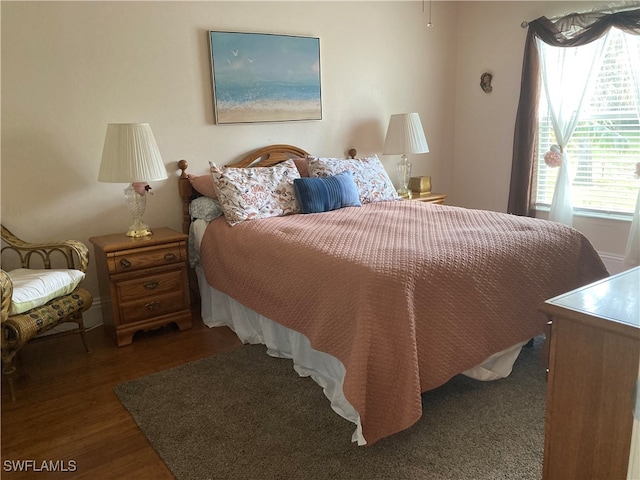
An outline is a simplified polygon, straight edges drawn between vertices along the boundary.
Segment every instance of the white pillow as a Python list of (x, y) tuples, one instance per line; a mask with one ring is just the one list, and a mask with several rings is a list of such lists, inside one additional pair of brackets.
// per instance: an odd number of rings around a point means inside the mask
[(86, 276), (82, 271), (70, 269), (48, 269), (38, 270), (21, 268), (7, 272), (13, 283), (13, 292), (9, 314), (14, 315), (26, 312), (32, 309), (43, 305), (53, 299), (71, 293)]
[(325, 177), (338, 174), (348, 170), (354, 173), (354, 182), (358, 188), (360, 199), (362, 204), (370, 203), (379, 201), (398, 200), (399, 197), (387, 173), (376, 154), (370, 157), (359, 159), (347, 159), (308, 157), (308, 162), (309, 172), (311, 177)]
[(230, 167), (218, 167), (211, 162), (211, 172), (218, 199), (228, 223), (233, 226), (244, 221), (300, 213), (299, 205), (296, 199), (293, 181), (301, 176), (293, 160), (289, 160), (271, 167), (238, 168)]

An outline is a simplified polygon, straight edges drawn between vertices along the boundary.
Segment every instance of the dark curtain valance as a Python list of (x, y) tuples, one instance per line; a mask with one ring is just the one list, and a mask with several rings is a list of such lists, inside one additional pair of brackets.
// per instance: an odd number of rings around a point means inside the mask
[(511, 178), (507, 213), (528, 216), (535, 216), (532, 194), (535, 178), (533, 171), (537, 152), (538, 107), (540, 91), (540, 67), (538, 51), (536, 45), (536, 38), (550, 45), (560, 47), (575, 47), (585, 45), (592, 42), (606, 34), (610, 28), (615, 27), (629, 34), (640, 35), (640, 9), (609, 14), (588, 13), (584, 14), (570, 14), (554, 22), (543, 16), (529, 23), (524, 53), (520, 96), (515, 125)]

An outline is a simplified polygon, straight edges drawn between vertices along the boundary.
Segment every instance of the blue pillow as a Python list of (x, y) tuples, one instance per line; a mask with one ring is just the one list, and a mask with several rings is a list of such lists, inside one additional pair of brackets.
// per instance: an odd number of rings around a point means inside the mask
[(306, 177), (294, 179), (294, 186), (296, 194), (302, 213), (317, 213), (329, 211), (351, 206), (361, 206), (358, 190), (354, 181), (352, 171), (346, 171), (336, 175), (325, 177)]

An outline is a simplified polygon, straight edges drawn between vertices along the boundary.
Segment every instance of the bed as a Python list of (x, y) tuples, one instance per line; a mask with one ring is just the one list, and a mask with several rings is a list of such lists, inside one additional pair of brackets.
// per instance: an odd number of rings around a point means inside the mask
[[(537, 308), (546, 299), (609, 275), (589, 240), (574, 229), (553, 222), (499, 213), (398, 199), (377, 157), (337, 159), (314, 157), (299, 147), (275, 144), (255, 151), (229, 167), (212, 166), (212, 175), (189, 176), (186, 161), (181, 161), (180, 195), (183, 203), (184, 229), (189, 233), (204, 322), (211, 327), (230, 326), (244, 343), (266, 343), (270, 355), (292, 359), (298, 374), (312, 377), (323, 389), (334, 411), (356, 425), (351, 441), (370, 445), (413, 425), (422, 415), (421, 393), (441, 386), (459, 373), (481, 380), (494, 380), (508, 376), (523, 344), (544, 332), (546, 319)], [(309, 210), (305, 195), (317, 185), (339, 186), (328, 210)], [(213, 199), (214, 211), (199, 212), (202, 197)], [(255, 204), (269, 203), (268, 196), (275, 202), (262, 212)]]

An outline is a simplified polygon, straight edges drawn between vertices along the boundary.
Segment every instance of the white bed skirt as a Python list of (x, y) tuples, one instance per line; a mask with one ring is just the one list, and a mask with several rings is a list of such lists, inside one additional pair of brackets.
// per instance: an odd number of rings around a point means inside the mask
[[(325, 395), (329, 400), (333, 410), (341, 416), (356, 425), (351, 442), (357, 442), (359, 446), (366, 445), (366, 440), (363, 435), (359, 414), (343, 395), (343, 383), (345, 375), (345, 368), (341, 361), (331, 355), (313, 349), (307, 337), (300, 333), (285, 327), (249, 309), (230, 297), (209, 286), (200, 267), (196, 267), (201, 300), (201, 313), (204, 324), (210, 327), (227, 326), (232, 329), (243, 343), (266, 345), (268, 354), (274, 357), (292, 359), (295, 371), (302, 377), (309, 376), (322, 387)], [(508, 349), (493, 355), (480, 365), (463, 373), (469, 377), (483, 381), (499, 379), (509, 375), (525, 341)]]

